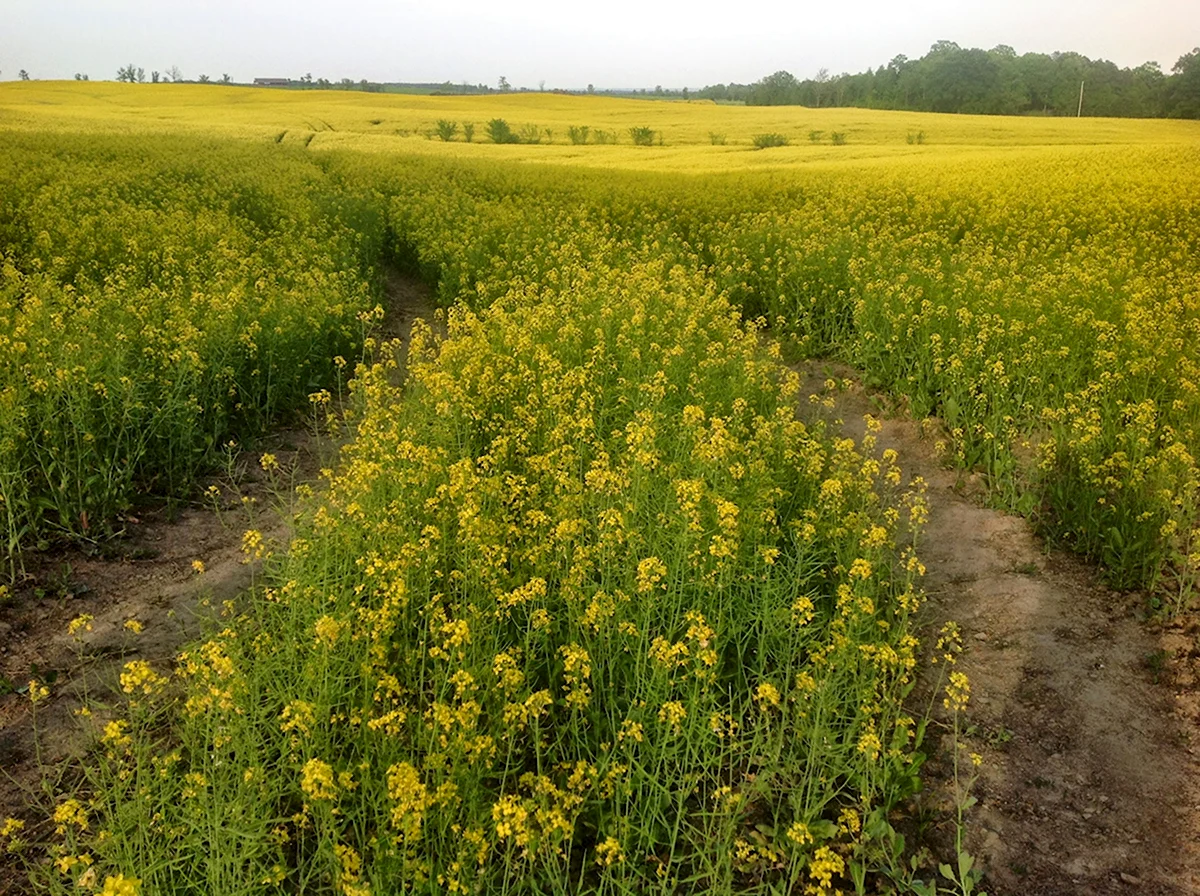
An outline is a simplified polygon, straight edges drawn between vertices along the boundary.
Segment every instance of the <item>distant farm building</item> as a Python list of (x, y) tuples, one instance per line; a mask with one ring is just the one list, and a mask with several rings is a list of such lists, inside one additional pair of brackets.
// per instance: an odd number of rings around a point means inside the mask
[(254, 78), (253, 86), (272, 87), (285, 87), (291, 85), (291, 80), (287, 78)]

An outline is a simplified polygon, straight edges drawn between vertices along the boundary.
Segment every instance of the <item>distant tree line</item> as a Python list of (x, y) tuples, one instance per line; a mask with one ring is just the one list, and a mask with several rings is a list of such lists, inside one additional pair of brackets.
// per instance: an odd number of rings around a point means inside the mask
[[(149, 81), (154, 84), (170, 82), (177, 83), (213, 83), (207, 74), (201, 74), (195, 82), (186, 82), (178, 66), (171, 66), (165, 73), (157, 70), (150, 71)], [(134, 83), (144, 83), (148, 80), (144, 68), (130, 64), (119, 68), (116, 77), (117, 82)], [(228, 85), (233, 83), (231, 76), (227, 73), (222, 75), (217, 83)], [(88, 75), (76, 73), (75, 80), (89, 80)]]
[(752, 105), (801, 105), (813, 107), (849, 106), (881, 109), (961, 113), (1075, 115), (1079, 109), (1080, 87), (1083, 83), (1082, 114), (1090, 116), (1200, 118), (1200, 47), (1181, 57), (1167, 75), (1156, 61), (1133, 68), (1120, 68), (1108, 60), (1093, 60), (1074, 52), (1018, 54), (1006, 44), (989, 50), (965, 49), (950, 41), (937, 41), (926, 55), (913, 61), (899, 54), (886, 65), (856, 74), (829, 75), (823, 68), (814, 78), (801, 80), (782, 70), (749, 85), (721, 84), (704, 88), (693, 96), (721, 101), (740, 101)]

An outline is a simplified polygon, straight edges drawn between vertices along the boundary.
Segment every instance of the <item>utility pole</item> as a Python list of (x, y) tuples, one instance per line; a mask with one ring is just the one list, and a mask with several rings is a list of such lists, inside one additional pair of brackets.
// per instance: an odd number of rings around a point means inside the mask
[(1084, 81), (1081, 80), (1080, 92), (1077, 113), (1077, 118), (1081, 116), (1083, 99), (1084, 89)]

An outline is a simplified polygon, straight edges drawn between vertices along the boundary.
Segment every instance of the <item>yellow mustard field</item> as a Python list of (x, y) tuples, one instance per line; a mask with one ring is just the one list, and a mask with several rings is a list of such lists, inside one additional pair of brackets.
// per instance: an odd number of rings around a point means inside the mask
[[(532, 95), (449, 98), (260, 91), (187, 85), (22, 84), (0, 87), (0, 251), (3, 255), (0, 496), (11, 564), (55, 536), (91, 537), (146, 495), (182, 494), (225, 444), (311, 403), (323, 407), (352, 371), (351, 440), (320, 489), (307, 489), (288, 544), (245, 532), (246, 555), (265, 564), (264, 584), (176, 659), (133, 660), (119, 678), (126, 705), (104, 718), (78, 791), (57, 795), (49, 843), (29, 844), (19, 818), (0, 823), (6, 849), (50, 855), (31, 871), (51, 892), (194, 893), (810, 893), (920, 888), (933, 876), (903, 837), (898, 814), (919, 786), (927, 714), (905, 708), (922, 656), (911, 622), (921, 602), (918, 542), (926, 504), (894, 458), (812, 423), (790, 359), (825, 356), (849, 361), (918, 414), (943, 420), (946, 460), (985, 474), (995, 501), (1030, 516), (1045, 533), (1096, 559), (1117, 586), (1142, 588), (1171, 607), (1188, 601), (1199, 565), (1200, 335), (1200, 132), (1194, 123), (1033, 120), (713, 106)], [(404, 373), (374, 330), (381, 272), (390, 266), (429, 281), (446, 310), (445, 334), (418, 326)], [(926, 649), (949, 674), (935, 701), (952, 723), (970, 699), (953, 626)], [(498, 118), (532, 143), (490, 143)], [(751, 149), (761, 133), (785, 134), (790, 146)], [(968, 891), (976, 873), (955, 856), (957, 887)]]
[[(851, 109), (731, 106), (705, 101), (661, 101), (529, 93), (463, 97), (290, 90), (183, 84), (123, 84), (100, 82), (25, 82), (4, 85), (0, 93), (0, 112), (5, 128), (124, 134), (193, 134), (279, 140), (322, 149), (343, 148), (386, 153), (419, 153), (442, 157), (550, 162), (572, 166), (631, 168), (678, 172), (748, 170), (808, 163), (900, 157), (904, 159), (977, 149), (1064, 146), (1194, 144), (1199, 137), (1196, 123), (1149, 120), (936, 115)], [(487, 139), (486, 126), (491, 119), (503, 119), (519, 134), (524, 127), (537, 129), (538, 144), (496, 146)], [(777, 132), (791, 143), (766, 153), (748, 152), (756, 135)], [(643, 127), (655, 132), (651, 146), (633, 148), (629, 129)], [(439, 120), (459, 125), (448, 143), (436, 136)], [(587, 143), (573, 145), (570, 128), (589, 128)], [(462, 125), (475, 125), (473, 141), (467, 144)], [(597, 145), (597, 131), (611, 136), (612, 143)], [(844, 134), (845, 145), (832, 146), (833, 134)], [(924, 144), (909, 143), (922, 133)]]

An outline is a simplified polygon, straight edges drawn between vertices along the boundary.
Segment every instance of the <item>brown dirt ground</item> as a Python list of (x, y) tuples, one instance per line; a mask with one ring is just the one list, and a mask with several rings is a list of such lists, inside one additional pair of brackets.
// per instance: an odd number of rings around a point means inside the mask
[[(1171, 895), (1200, 893), (1200, 795), (1196, 733), (1200, 706), (1196, 691), (1199, 624), (1195, 614), (1165, 626), (1144, 618), (1145, 595), (1117, 593), (1106, 588), (1095, 571), (1073, 556), (1046, 547), (1024, 519), (985, 507), (979, 478), (944, 468), (936, 459), (937, 422), (916, 423), (861, 387), (855, 372), (841, 365), (810, 363), (802, 367), (809, 393), (834, 397), (834, 408), (826, 413), (857, 438), (863, 434), (865, 413), (882, 420), (878, 449), (894, 448), (907, 477), (924, 477), (931, 514), (918, 551), (926, 567), (925, 641), (933, 641), (942, 622), (957, 620), (966, 646), (957, 666), (971, 678), (967, 746), (984, 757), (973, 792), (980, 802), (968, 812), (966, 847), (987, 869), (983, 886), (994, 896), (1087, 896), (1130, 893)], [(944, 849), (953, 842), (950, 736), (931, 727), (926, 745), (934, 754), (926, 768), (926, 803), (938, 819), (932, 840)], [(840, 383), (833, 391), (822, 386), (830, 376)]]

